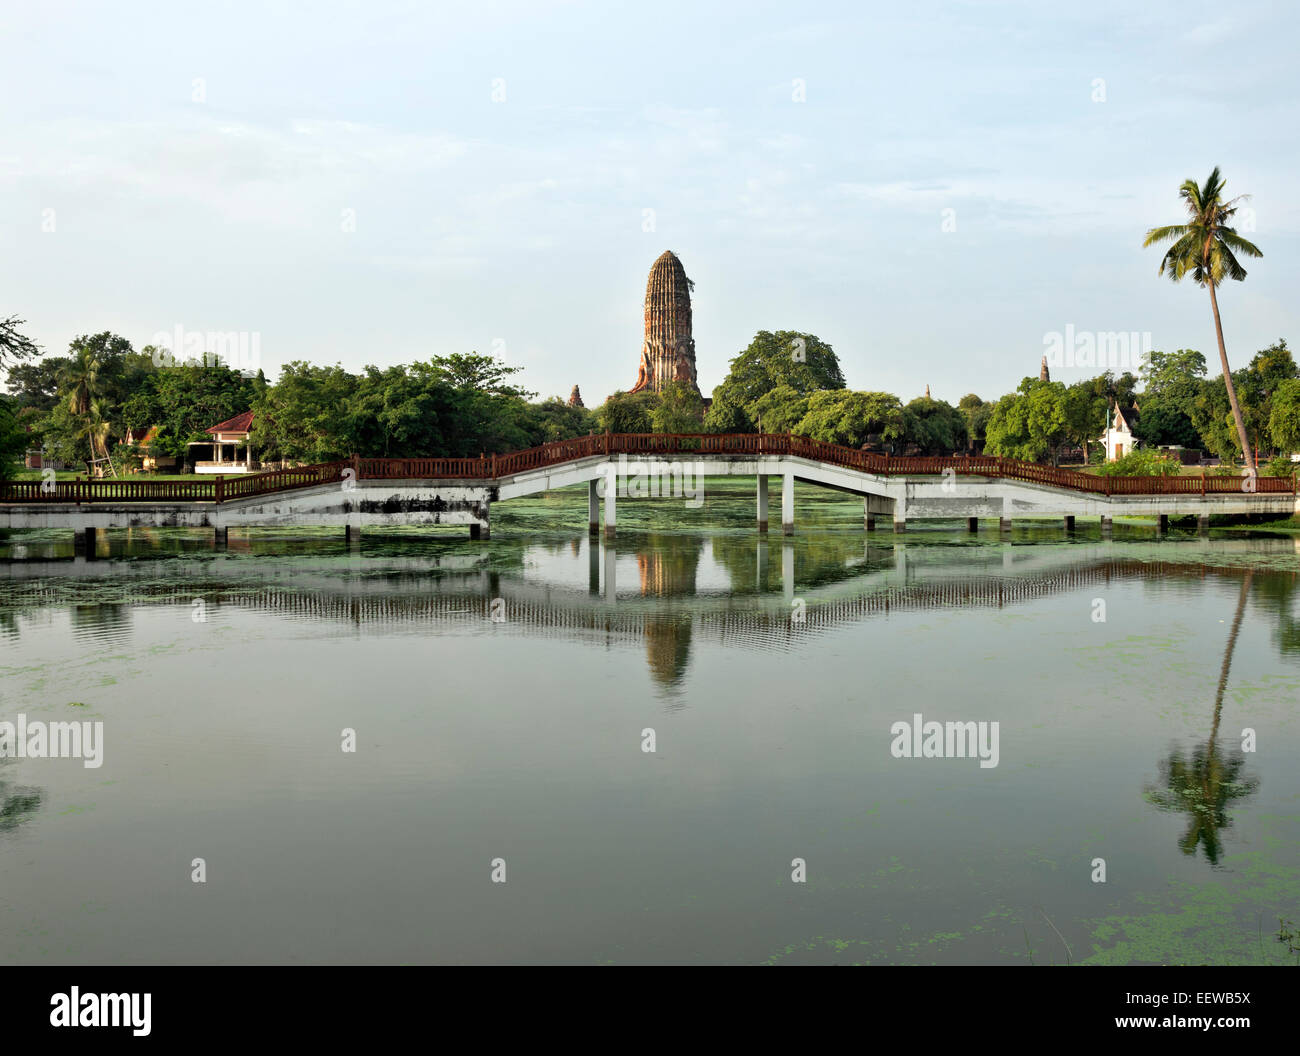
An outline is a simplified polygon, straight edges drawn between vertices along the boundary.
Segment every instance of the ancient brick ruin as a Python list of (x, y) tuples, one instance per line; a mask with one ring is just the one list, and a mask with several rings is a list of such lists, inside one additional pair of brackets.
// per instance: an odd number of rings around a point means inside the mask
[(644, 337), (637, 381), (630, 391), (661, 391), (669, 382), (678, 381), (698, 392), (695, 349), (692, 335), (691, 284), (678, 257), (668, 250), (655, 261), (648, 278), (644, 310)]

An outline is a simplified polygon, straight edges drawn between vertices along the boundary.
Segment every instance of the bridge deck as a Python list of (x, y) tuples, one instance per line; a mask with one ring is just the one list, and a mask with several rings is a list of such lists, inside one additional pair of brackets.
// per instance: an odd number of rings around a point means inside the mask
[(591, 526), (598, 523), (598, 501), (604, 499), (606, 531), (613, 531), (617, 499), (652, 497), (703, 501), (702, 478), (723, 475), (758, 476), (758, 526), (766, 526), (768, 477), (782, 478), (782, 525), (790, 530), (794, 520), (792, 483), (797, 480), (863, 496), (865, 524), (871, 528), (877, 515), (890, 516), (897, 528), (914, 518), (962, 518), (1166, 516), (1296, 512), (1295, 479), (1209, 476), (1127, 478), (1103, 477), (1012, 460), (984, 457), (894, 458), (784, 434), (738, 435), (609, 434), (556, 442), (513, 454), (467, 459), (352, 459), (232, 478), (188, 481), (25, 481), (0, 483), (0, 527), (99, 529), (142, 525), (213, 528), (221, 533), (231, 526), (304, 525), (468, 524), (478, 534), (488, 530), (491, 503), (587, 482)]

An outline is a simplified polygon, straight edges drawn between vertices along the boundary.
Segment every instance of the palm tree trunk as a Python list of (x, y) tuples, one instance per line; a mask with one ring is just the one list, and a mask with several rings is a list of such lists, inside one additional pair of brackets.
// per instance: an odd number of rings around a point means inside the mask
[(1243, 456), (1243, 462), (1248, 466), (1248, 472), (1253, 472), (1253, 467), (1249, 467), (1250, 459), (1250, 446), (1227, 359), (1219, 309), (1217, 304), (1216, 289), (1214, 281), (1208, 283), (1211, 300), (1222, 370), (1225, 381), (1230, 404)]
[(1220, 722), (1223, 699), (1228, 680), (1229, 671), (1233, 656), (1253, 578), (1253, 568), (1246, 567), (1240, 588), (1236, 611), (1227, 641), (1215, 699), (1212, 728), (1210, 734), (1211, 751), (1217, 738)]

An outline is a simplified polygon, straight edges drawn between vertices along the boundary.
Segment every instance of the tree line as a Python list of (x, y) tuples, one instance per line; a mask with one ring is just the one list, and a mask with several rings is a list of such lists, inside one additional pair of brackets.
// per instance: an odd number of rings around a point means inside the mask
[(1238, 258), (1263, 255), (1230, 225), (1243, 198), (1226, 199), (1222, 174), (1216, 167), (1202, 185), (1187, 179), (1179, 189), (1188, 222), (1149, 229), (1144, 246), (1169, 243), (1158, 272), (1177, 283), (1187, 276), (1209, 292), (1222, 374), (1209, 380), (1204, 355), (1188, 349), (1147, 354), (1137, 375), (1105, 373), (1069, 384), (1027, 376), (1015, 391), (990, 402), (970, 393), (953, 405), (926, 395), (905, 403), (887, 392), (849, 390), (833, 348), (810, 333), (761, 331), (737, 357), (707, 404), (697, 391), (674, 382), (659, 392), (616, 393), (593, 410), (554, 397), (540, 402), (514, 380), (521, 369), (475, 353), (455, 354), (388, 368), (369, 366), (359, 373), (297, 360), (286, 365), (274, 384), (219, 362), (179, 364), (149, 346), (136, 353), (126, 339), (108, 332), (74, 338), (67, 355), (41, 358), (16, 317), (0, 320), (0, 366), (8, 366), (8, 393), (0, 402), (0, 472), (7, 472), (19, 451), (36, 443), (65, 463), (139, 458), (139, 445), (125, 440), (148, 432), (150, 453), (182, 457), (207, 428), (247, 410), (254, 411), (251, 444), (260, 461), (328, 462), (354, 453), (366, 456), (474, 457), (597, 432), (789, 432), (839, 444), (921, 454), (975, 452), (1057, 463), (1068, 448), (1084, 452), (1104, 432), (1113, 410), (1140, 404), (1133, 434), (1148, 447), (1183, 446), (1252, 466), (1260, 452), (1288, 454), (1300, 447), (1300, 376), (1284, 339), (1259, 352), (1244, 369), (1230, 371), (1216, 293), (1224, 278), (1242, 282), (1247, 275)]
[[(1027, 376), (1015, 391), (990, 402), (969, 393), (954, 405), (926, 395), (905, 403), (891, 392), (848, 390), (838, 357), (830, 345), (811, 333), (761, 331), (734, 359), (708, 406), (694, 390), (672, 383), (660, 392), (616, 393), (594, 410), (555, 397), (539, 401), (515, 381), (521, 369), (479, 354), (454, 354), (387, 368), (369, 366), (359, 372), (296, 361), (286, 364), (273, 385), (261, 372), (248, 377), (223, 363), (173, 363), (149, 346), (137, 352), (125, 338), (109, 333), (76, 337), (66, 355), (39, 358), (30, 352), (9, 368), (7, 405), (23, 446), (38, 446), (69, 465), (110, 455), (128, 463), (148, 429), (150, 454), (179, 457), (213, 425), (251, 409), (255, 414), (251, 443), (261, 461), (323, 462), (350, 456), (475, 457), (598, 432), (787, 432), (854, 447), (915, 454), (985, 453), (1036, 461), (1057, 461), (1066, 449), (1085, 449), (1103, 434), (1113, 407), (1142, 407), (1133, 431), (1146, 445), (1192, 447), (1234, 462), (1242, 456), (1224, 378), (1207, 379), (1206, 357), (1194, 350), (1149, 353), (1137, 375), (1105, 373), (1069, 385)], [(1300, 374), (1284, 339), (1277, 341), (1232, 375), (1253, 452), (1300, 448)], [(129, 429), (137, 439), (135, 446), (124, 441)]]

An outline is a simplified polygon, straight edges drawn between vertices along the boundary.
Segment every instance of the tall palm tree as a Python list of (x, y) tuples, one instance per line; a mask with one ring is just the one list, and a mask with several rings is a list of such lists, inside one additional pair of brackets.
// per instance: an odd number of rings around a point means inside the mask
[(102, 362), (93, 348), (83, 343), (60, 373), (59, 380), (69, 412), (82, 422), (77, 436), (87, 439), (92, 460), (107, 455), (107, 442), (109, 423), (103, 412), (101, 376)]
[(94, 349), (83, 343), (60, 373), (59, 384), (64, 391), (69, 411), (78, 417), (89, 415), (90, 405), (100, 394), (100, 379), (102, 364)]
[(1258, 258), (1264, 255), (1255, 245), (1238, 235), (1230, 223), (1238, 208), (1237, 203), (1249, 196), (1226, 200), (1223, 196), (1224, 181), (1216, 165), (1202, 187), (1189, 178), (1178, 190), (1189, 214), (1189, 223), (1151, 228), (1144, 238), (1143, 248), (1159, 243), (1174, 242), (1162, 259), (1158, 274), (1167, 274), (1176, 283), (1189, 273), (1197, 284), (1208, 287), (1216, 330), (1222, 371), (1244, 459), (1249, 466), (1250, 446), (1227, 359), (1216, 289), (1225, 277), (1242, 282), (1247, 274), (1235, 254)]
[[(102, 402), (95, 398), (89, 404), (83, 418), (81, 427), (77, 433), (78, 438), (85, 438), (88, 444), (92, 460), (108, 457), (107, 441), (111, 430), (111, 424), (108, 418), (104, 416)], [(95, 465), (95, 475), (102, 475), (102, 465)]]

